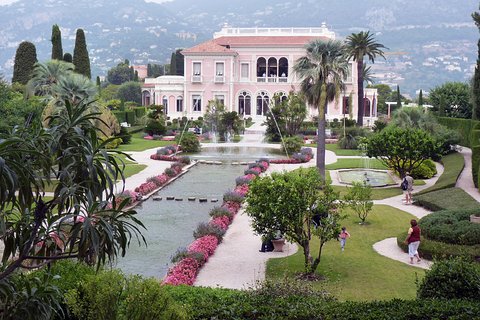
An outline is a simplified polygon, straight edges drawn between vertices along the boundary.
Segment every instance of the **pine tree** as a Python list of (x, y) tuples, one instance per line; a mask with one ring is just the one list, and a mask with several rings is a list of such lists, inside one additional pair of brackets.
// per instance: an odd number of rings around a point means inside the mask
[(63, 53), (61, 36), (61, 32), (59, 27), (56, 23), (52, 28), (52, 34), (51, 38), (52, 46), (52, 50), (51, 59), (62, 60), (63, 58)]
[(76, 72), (85, 76), (90, 79), (91, 75), (90, 62), (86, 42), (84, 32), (82, 29), (77, 29), (73, 58), (73, 63), (75, 66), (75, 70)]
[(26, 41), (20, 43), (15, 56), (14, 68), (12, 82), (13, 83), (27, 84), (31, 77), (34, 67), (34, 66), (37, 61), (36, 47), (33, 43)]
[(63, 57), (63, 61), (71, 63), (73, 62), (73, 58), (71, 54), (69, 53), (64, 53)]
[(424, 102), (423, 99), (423, 95), (422, 88), (419, 93), (418, 104), (419, 106), (423, 106)]
[[(477, 56), (476, 65), (473, 78), (471, 86), (472, 90), (473, 109), (472, 116), (473, 119), (480, 119), (480, 38), (477, 42)], [(480, 12), (477, 12), (472, 13), (472, 17), (477, 27), (480, 31)]]
[(176, 59), (176, 55), (174, 51), (171, 56), (170, 67), (169, 74), (174, 75), (176, 75), (177, 70), (176, 67), (177, 66)]

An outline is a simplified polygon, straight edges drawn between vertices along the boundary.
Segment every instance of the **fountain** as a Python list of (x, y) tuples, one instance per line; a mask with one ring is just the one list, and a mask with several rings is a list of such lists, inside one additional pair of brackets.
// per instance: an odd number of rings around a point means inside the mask
[(366, 151), (365, 146), (361, 146), (362, 154), (360, 159), (360, 163), (363, 168), (351, 169), (346, 169), (338, 170), (338, 178), (340, 183), (348, 184), (352, 184), (355, 182), (364, 182), (369, 185), (373, 187), (382, 187), (390, 185), (395, 185), (397, 184), (393, 178), (388, 170), (381, 170), (371, 169), (370, 158), (366, 155)]

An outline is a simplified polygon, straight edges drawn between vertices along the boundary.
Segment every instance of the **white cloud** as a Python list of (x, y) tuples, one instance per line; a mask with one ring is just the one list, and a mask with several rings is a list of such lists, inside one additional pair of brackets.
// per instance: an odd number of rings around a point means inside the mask
[(3, 6), (12, 4), (19, 1), (20, 0), (0, 0), (0, 6)]

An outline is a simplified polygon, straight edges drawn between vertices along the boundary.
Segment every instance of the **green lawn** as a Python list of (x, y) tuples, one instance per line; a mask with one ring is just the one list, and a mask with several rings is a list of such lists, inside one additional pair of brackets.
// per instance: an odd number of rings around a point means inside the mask
[[(326, 168), (328, 170), (348, 169), (355, 168), (365, 168), (365, 161), (359, 158), (342, 158), (337, 160), (337, 162), (327, 165)], [(386, 169), (388, 168), (379, 161), (380, 160), (374, 159), (369, 159), (368, 166), (368, 168), (373, 169)]]
[[(350, 212), (347, 219), (341, 224), (346, 226), (351, 236), (347, 241), (345, 252), (340, 251), (339, 242), (332, 240), (324, 246), (321, 263), (316, 273), (326, 277), (326, 281), (313, 283), (318, 289), (325, 289), (342, 301), (349, 300), (361, 301), (370, 300), (387, 300), (396, 298), (409, 299), (414, 299), (416, 290), (415, 281), (417, 274), (420, 279), (424, 274), (423, 270), (382, 256), (375, 252), (371, 246), (375, 243), (389, 237), (395, 237), (408, 226), (408, 222), (413, 217), (409, 214), (391, 207), (378, 205), (374, 207), (373, 211), (367, 218), (368, 225), (358, 225), (359, 218)], [(267, 279), (278, 279), (288, 276), (294, 276), (298, 273), (303, 271), (303, 255), (300, 247), (297, 253), (289, 257), (277, 259), (270, 259), (267, 264)], [(312, 252), (318, 252), (318, 244), (312, 241)]]
[(171, 141), (149, 140), (143, 139), (143, 132), (133, 133), (132, 138), (132, 139), (130, 143), (131, 144), (121, 145), (115, 150), (122, 151), (142, 151), (153, 148), (158, 148), (169, 145), (174, 144), (174, 143), (175, 142)]
[[(362, 151), (357, 149), (342, 149), (335, 143), (331, 144), (326, 144), (326, 150), (332, 151), (333, 152), (338, 156), (360, 156), (362, 155)], [(316, 148), (318, 144), (304, 144), (305, 147)]]
[[(372, 194), (371, 199), (374, 200), (380, 200), (388, 198), (399, 195), (403, 193), (400, 187), (392, 187), (390, 188), (372, 188)], [(336, 192), (340, 192), (340, 196), (342, 197), (346, 195), (348, 191), (348, 187), (346, 186), (342, 186), (334, 185), (333, 188)]]

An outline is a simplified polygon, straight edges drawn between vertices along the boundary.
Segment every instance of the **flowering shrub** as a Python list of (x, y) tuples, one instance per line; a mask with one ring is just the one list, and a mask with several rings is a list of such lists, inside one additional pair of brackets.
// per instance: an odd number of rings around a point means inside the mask
[(177, 263), (186, 258), (192, 258), (198, 261), (199, 267), (201, 267), (204, 265), (205, 261), (204, 255), (202, 253), (194, 252), (188, 252), (186, 248), (184, 247), (183, 247), (178, 249), (174, 255), (172, 256), (171, 261), (173, 263)]
[(192, 243), (190, 244), (188, 248), (188, 252), (198, 252), (203, 254), (206, 261), (213, 254), (218, 244), (218, 241), (216, 237), (212, 235), (207, 235), (197, 239)]
[(244, 199), (244, 195), (234, 191), (227, 191), (223, 196), (223, 201), (226, 202), (235, 202), (240, 204), (242, 203)]
[(237, 212), (238, 214), (239, 208), (240, 210), (241, 203), (231, 201), (227, 201), (222, 204), (222, 207), (227, 209), (232, 215), (233, 217)]
[(300, 161), (296, 159), (290, 158), (292, 159), (274, 159), (270, 161), (270, 163), (277, 164), (295, 164), (300, 163)]
[(170, 167), (171, 169), (175, 171), (176, 175), (177, 175), (182, 172), (182, 169), (184, 165), (183, 164), (179, 162), (177, 162), (173, 163)]
[(234, 192), (239, 194), (245, 197), (248, 192), (249, 188), (249, 185), (245, 184), (244, 185), (240, 185), (235, 188), (234, 191)]
[(188, 165), (192, 162), (191, 161), (190, 157), (186, 156), (179, 157), (179, 161), (178, 159), (179, 162), (185, 164), (183, 165)]
[(157, 185), (153, 182), (145, 182), (135, 189), (135, 192), (137, 192), (141, 194), (141, 195), (145, 195), (152, 192), (153, 191), (157, 188)]
[(232, 221), (234, 213), (231, 212), (228, 208), (224, 207), (214, 207), (209, 213), (210, 216), (214, 219), (218, 217), (227, 216), (230, 222), (231, 221)]
[(239, 185), (243, 185), (248, 184), (251, 182), (251, 179), (246, 178), (245, 176), (240, 176), (242, 177), (237, 177), (235, 181), (237, 186)]
[(244, 171), (245, 176), (246, 175), (251, 174), (253, 174), (257, 176), (261, 174), (262, 170), (260, 167), (254, 167), (249, 169), (248, 169)]
[(214, 224), (206, 223), (200, 223), (197, 227), (193, 234), (194, 238), (197, 239), (208, 235), (212, 235), (216, 237), (219, 244), (221, 242), (225, 233), (226, 228), (224, 229)]
[(127, 190), (126, 190), (121, 193), (116, 195), (115, 196), (115, 203), (117, 208), (125, 199), (129, 199), (128, 203), (126, 204), (130, 205), (134, 204), (141, 195), (137, 194), (138, 193), (133, 191)]
[(176, 285), (180, 285), (184, 284), (189, 285), (193, 285), (199, 268), (199, 264), (196, 259), (192, 258), (185, 258), (171, 268), (168, 272), (163, 282), (165, 284)]
[(175, 162), (179, 161), (179, 157), (172, 156), (166, 155), (162, 155), (154, 154), (150, 156), (150, 159), (154, 160), (171, 161), (175, 161)]
[(227, 230), (229, 225), (231, 222), (229, 217), (225, 215), (224, 216), (220, 216), (213, 219), (208, 223), (215, 226), (225, 231)]
[(310, 155), (312, 159), (313, 157), (313, 152), (311, 148), (303, 148), (300, 150), (300, 154), (306, 155)]
[(154, 184), (158, 187), (164, 186), (163, 185), (168, 182), (169, 178), (166, 174), (162, 174), (160, 175), (154, 176), (147, 179), (147, 182), (151, 182), (156, 183)]
[(166, 168), (165, 171), (164, 171), (167, 176), (171, 178), (176, 176), (178, 174), (174, 169), (170, 168)]
[(259, 162), (264, 169), (263, 172), (267, 170), (269, 166), (269, 161), (261, 160)]
[(149, 140), (153, 140), (153, 136), (147, 135), (143, 137), (144, 139)]

